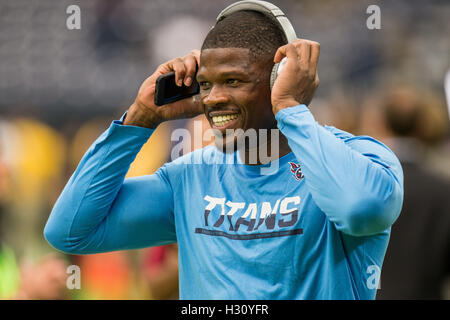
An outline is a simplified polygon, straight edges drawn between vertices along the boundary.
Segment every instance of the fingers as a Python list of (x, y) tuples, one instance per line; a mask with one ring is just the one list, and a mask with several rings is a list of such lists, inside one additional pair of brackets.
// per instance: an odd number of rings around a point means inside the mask
[(320, 48), (320, 44), (317, 42), (311, 41), (311, 49), (310, 62), (313, 68), (317, 70), (318, 60), (319, 60)]
[(195, 59), (198, 67), (200, 64), (200, 50), (194, 49), (196, 50), (192, 50), (190, 53), (190, 55), (192, 55)]
[(302, 72), (307, 73), (313, 80), (315, 77), (317, 72), (317, 68), (320, 51), (320, 44), (317, 42), (304, 39), (298, 39), (290, 43), (279, 48), (276, 53), (274, 58), (274, 62), (277, 63), (285, 56), (294, 58), (297, 63), (297, 65)]
[(178, 86), (182, 86), (183, 82), (187, 86), (191, 85), (198, 66), (200, 61), (200, 50), (192, 50), (190, 53), (182, 58), (176, 58), (168, 62), (167, 65), (169, 71), (172, 70), (175, 72), (175, 81)]
[(184, 79), (186, 72), (186, 68), (182, 59), (180, 58), (175, 58), (169, 62), (169, 68), (170, 66), (172, 70), (175, 71), (175, 81), (178, 86), (181, 86), (184, 80)]
[(197, 69), (197, 61), (194, 55), (190, 54), (184, 57), (184, 63), (186, 70), (186, 71), (184, 79), (184, 84), (189, 87), (192, 83), (195, 73)]
[(294, 58), (300, 68), (299, 69), (309, 73), (313, 78), (317, 72), (317, 68), (320, 51), (320, 44), (317, 42), (304, 39), (298, 39), (290, 43), (279, 48), (276, 53), (274, 57), (274, 62), (279, 63), (284, 57), (288, 57)]
[(274, 58), (274, 62), (277, 63), (278, 63), (285, 57), (297, 59), (298, 57), (297, 51), (293, 43), (289, 43), (289, 44), (283, 46), (279, 48), (278, 49), (275, 54)]
[(297, 45), (295, 45), (297, 50), (300, 62), (302, 64), (306, 66), (309, 65), (310, 59), (311, 46), (310, 42), (305, 40), (306, 41), (302, 41)]

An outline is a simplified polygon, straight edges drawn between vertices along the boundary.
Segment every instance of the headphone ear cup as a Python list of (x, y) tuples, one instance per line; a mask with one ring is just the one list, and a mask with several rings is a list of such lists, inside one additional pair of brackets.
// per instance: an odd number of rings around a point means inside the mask
[(287, 57), (284, 57), (280, 62), (275, 64), (272, 69), (270, 79), (270, 87), (272, 90), (272, 88), (277, 77), (281, 72), (287, 60)]
[(270, 77), (270, 88), (271, 90), (273, 86), (275, 81), (278, 74), (278, 71), (279, 63), (275, 63), (272, 69)]

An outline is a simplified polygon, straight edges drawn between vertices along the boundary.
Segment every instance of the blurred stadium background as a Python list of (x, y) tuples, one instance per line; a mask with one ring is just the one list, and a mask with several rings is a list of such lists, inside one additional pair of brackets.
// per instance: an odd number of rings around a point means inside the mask
[[(53, 204), (87, 148), (109, 125), (111, 121), (120, 117), (132, 103), (141, 83), (160, 63), (199, 47), (219, 12), (233, 1), (117, 0), (0, 0), (0, 245), (0, 299), (177, 299), (177, 272), (176, 247), (172, 246), (82, 257), (66, 256), (55, 251), (43, 239), (42, 230)], [(446, 181), (450, 178), (450, 149), (448, 105), (446, 101), (443, 82), (450, 65), (450, 2), (446, 0), (421, 1), (417, 0), (380, 1), (340, 0), (273, 0), (290, 17), (299, 37), (318, 41), (321, 45), (319, 72), (321, 82), (311, 106), (312, 111), (320, 123), (332, 125), (355, 134), (366, 134), (376, 137), (395, 149), (394, 138), (399, 135), (412, 139), (420, 146), (414, 149), (421, 165)], [(450, 205), (441, 204), (444, 198), (434, 198), (429, 198), (441, 205), (438, 213), (430, 214), (435, 206), (425, 207), (423, 215), (433, 216), (435, 223), (443, 225), (442, 237), (447, 240), (430, 244), (429, 250), (437, 254), (431, 258), (424, 257), (437, 269), (420, 270), (417, 279), (422, 277), (441, 284), (439, 295), (424, 293), (424, 297), (449, 298), (450, 250)], [(150, 174), (170, 158), (170, 133), (173, 128), (192, 125), (189, 121), (175, 121), (161, 126), (146, 145), (131, 168), (128, 176)], [(409, 110), (416, 110), (419, 115), (411, 122), (414, 129), (399, 132), (391, 128), (385, 111), (394, 107), (400, 110), (396, 117), (406, 120)], [(82, 290), (66, 290), (66, 267), (70, 264), (80, 265), (82, 273)], [(66, 29), (66, 8), (74, 3), (81, 8), (81, 30)], [(377, 4), (381, 10), (381, 30), (369, 30), (366, 26), (367, 6)], [(381, 292), (390, 288), (391, 277), (381, 275)], [(427, 233), (434, 233), (434, 224), (422, 223)], [(414, 248), (399, 246), (405, 252), (412, 252)], [(450, 196), (450, 188), (442, 190)], [(414, 283), (416, 279), (403, 280)]]

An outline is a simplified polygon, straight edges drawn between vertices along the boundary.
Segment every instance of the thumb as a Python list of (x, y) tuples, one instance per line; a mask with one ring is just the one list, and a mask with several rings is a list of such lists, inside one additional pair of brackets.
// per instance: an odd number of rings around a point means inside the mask
[(297, 51), (294, 46), (290, 44), (286, 44), (286, 45), (279, 47), (275, 54), (274, 58), (274, 62), (277, 63), (279, 63), (284, 57), (293, 58), (297, 58)]

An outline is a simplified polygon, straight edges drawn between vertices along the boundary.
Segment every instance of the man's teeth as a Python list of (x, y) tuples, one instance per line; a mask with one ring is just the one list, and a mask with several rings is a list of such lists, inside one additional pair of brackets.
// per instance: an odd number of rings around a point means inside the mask
[(217, 116), (212, 117), (213, 123), (217, 126), (223, 126), (229, 122), (237, 118), (238, 116), (238, 114), (227, 114), (229, 115)]

